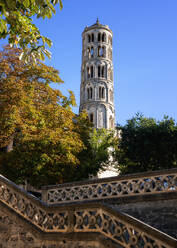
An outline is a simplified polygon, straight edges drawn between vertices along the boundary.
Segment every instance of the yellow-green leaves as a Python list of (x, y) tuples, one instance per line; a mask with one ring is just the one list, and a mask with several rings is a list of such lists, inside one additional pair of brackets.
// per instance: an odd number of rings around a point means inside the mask
[[(4, 36), (7, 32), (7, 25), (5, 20), (4, 19), (0, 19), (0, 32), (2, 36)], [(3, 37), (3, 38), (4, 38), (5, 37)]]
[(55, 7), (56, 3), (60, 5), (61, 10), (63, 6), (61, 0), (12, 0), (0, 1), (0, 2), (0, 8), (1, 12), (0, 17), (0, 38), (4, 38), (8, 37), (9, 43), (11, 46), (15, 46), (23, 49), (23, 53), (20, 58), (26, 62), (37, 59), (43, 60), (45, 59), (45, 55), (50, 58), (51, 56), (50, 52), (46, 49), (46, 45), (51, 46), (52, 44), (49, 38), (45, 37), (39, 33), (40, 31), (33, 22), (31, 17), (36, 16), (39, 18), (51, 18), (54, 13), (56, 12)]
[(30, 7), (30, 0), (23, 0), (23, 4), (25, 7), (26, 8)]

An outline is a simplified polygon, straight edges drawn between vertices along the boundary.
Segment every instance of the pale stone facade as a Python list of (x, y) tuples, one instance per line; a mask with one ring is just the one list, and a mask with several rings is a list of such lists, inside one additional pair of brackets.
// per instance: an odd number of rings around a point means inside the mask
[(101, 25), (98, 20), (94, 25), (85, 28), (82, 34), (82, 58), (81, 75), (80, 98), (80, 112), (85, 109), (87, 110), (90, 121), (93, 122), (95, 128), (105, 128), (107, 129), (114, 128), (115, 116), (114, 103), (113, 94), (114, 96), (113, 81), (113, 74), (112, 51), (112, 32), (107, 25)]

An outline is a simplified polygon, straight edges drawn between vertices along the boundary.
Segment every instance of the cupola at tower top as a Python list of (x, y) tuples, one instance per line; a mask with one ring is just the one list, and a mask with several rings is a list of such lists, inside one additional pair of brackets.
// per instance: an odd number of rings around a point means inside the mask
[(82, 34), (83, 34), (88, 31), (92, 29), (98, 29), (103, 28), (103, 29), (107, 30), (112, 33), (112, 30), (110, 29), (108, 25), (104, 25), (100, 23), (98, 18), (97, 17), (96, 23), (88, 27), (89, 26), (86, 26)]

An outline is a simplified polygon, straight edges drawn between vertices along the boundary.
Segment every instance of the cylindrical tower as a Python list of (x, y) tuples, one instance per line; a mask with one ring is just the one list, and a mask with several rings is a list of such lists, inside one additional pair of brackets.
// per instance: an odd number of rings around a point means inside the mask
[(93, 122), (95, 128), (105, 128), (107, 129), (114, 128), (115, 116), (114, 103), (113, 94), (114, 96), (113, 79), (113, 74), (112, 51), (112, 32), (107, 25), (103, 25), (99, 23), (98, 18), (97, 21), (94, 25), (85, 28), (82, 34), (82, 58), (81, 75), (80, 98), (80, 112), (84, 109), (87, 110), (90, 121)]

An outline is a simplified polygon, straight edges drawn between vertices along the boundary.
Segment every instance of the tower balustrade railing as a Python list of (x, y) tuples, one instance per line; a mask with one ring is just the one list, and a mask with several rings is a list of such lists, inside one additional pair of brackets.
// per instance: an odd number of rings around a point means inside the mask
[[(149, 247), (166, 248), (173, 248), (177, 247), (177, 240), (140, 221), (128, 215), (119, 212), (113, 208), (100, 203), (87, 203), (71, 204), (63, 206), (59, 205), (51, 206), (43, 202), (32, 196), (25, 191), (21, 189), (13, 183), (2, 176), (0, 176), (0, 206), (2, 204), (13, 211), (17, 218), (18, 214), (22, 219), (32, 224), (30, 228), (38, 228), (41, 232), (41, 240), (44, 236), (43, 235), (47, 233), (46, 235), (59, 233), (67, 239), (71, 241), (71, 233), (82, 235), (83, 234), (100, 234), (120, 246), (117, 247), (129, 247), (134, 248), (138, 247), (145, 248)], [(167, 173), (166, 176), (171, 177), (172, 173)], [(174, 184), (170, 184), (169, 187), (174, 187)], [(1, 210), (0, 215), (1, 217)]]
[(48, 186), (42, 188), (42, 199), (46, 201), (49, 204), (56, 204), (74, 202), (87, 201), (98, 200), (111, 199), (115, 199), (132, 196), (143, 195), (156, 194), (168, 192), (177, 192), (177, 169), (172, 169), (170, 170), (157, 171), (151, 172), (139, 173), (130, 175), (113, 177), (109, 178), (100, 179), (84, 181), (72, 183), (68, 183), (60, 185)]

